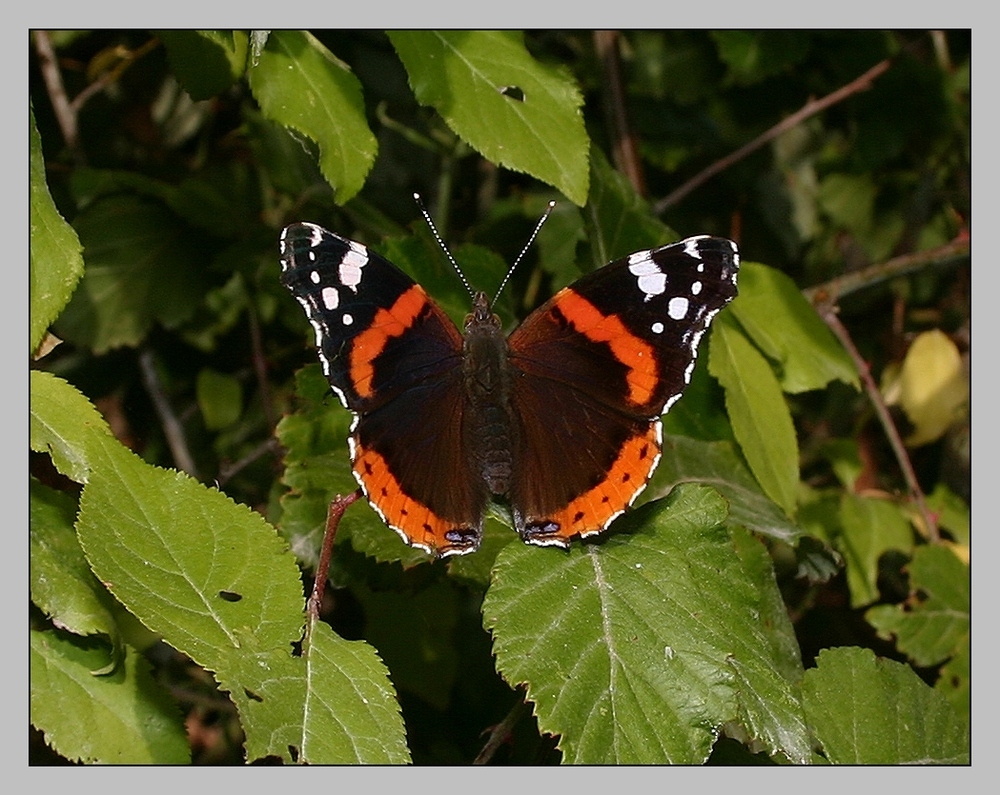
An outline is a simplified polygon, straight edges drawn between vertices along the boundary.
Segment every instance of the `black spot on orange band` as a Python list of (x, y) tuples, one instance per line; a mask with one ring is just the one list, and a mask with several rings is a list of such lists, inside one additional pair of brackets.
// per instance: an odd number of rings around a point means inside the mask
[(644, 487), (658, 461), (660, 449), (659, 422), (650, 425), (645, 434), (637, 435), (626, 440), (605, 478), (594, 487), (573, 500), (562, 511), (543, 517), (529, 517), (529, 524), (536, 528), (527, 540), (542, 543), (546, 539), (565, 545), (575, 535), (585, 536), (600, 532), (621, 512), (627, 507)]
[(475, 528), (442, 518), (425, 505), (406, 494), (402, 486), (390, 470), (386, 461), (377, 451), (357, 446), (353, 468), (369, 501), (381, 515), (386, 523), (404, 537), (408, 543), (435, 555), (461, 554), (475, 550), (479, 546), (480, 532)]

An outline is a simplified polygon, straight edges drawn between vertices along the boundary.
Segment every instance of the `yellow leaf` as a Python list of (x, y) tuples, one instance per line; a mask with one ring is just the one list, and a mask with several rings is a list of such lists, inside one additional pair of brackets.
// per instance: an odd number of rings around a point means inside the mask
[(914, 426), (914, 432), (905, 440), (909, 446), (918, 446), (939, 439), (951, 424), (962, 418), (967, 410), (969, 394), (969, 377), (957, 348), (950, 338), (938, 329), (919, 334), (908, 351), (899, 374), (898, 389), (898, 401)]

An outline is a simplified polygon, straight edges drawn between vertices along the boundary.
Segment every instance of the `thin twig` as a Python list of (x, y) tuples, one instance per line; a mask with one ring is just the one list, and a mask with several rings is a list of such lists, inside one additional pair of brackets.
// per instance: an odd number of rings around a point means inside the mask
[(854, 345), (849, 333), (837, 316), (836, 307), (830, 303), (818, 308), (820, 315), (850, 355), (860, 375), (866, 391), (894, 452), (914, 502), (927, 530), (928, 536), (933, 542), (939, 541), (940, 537), (936, 521), (927, 506), (909, 457), (899, 433), (867, 364)]
[(595, 49), (602, 65), (602, 73), (605, 86), (604, 96), (605, 100), (604, 104), (612, 141), (612, 156), (616, 167), (629, 181), (638, 194), (642, 196), (646, 196), (646, 183), (637, 144), (629, 123), (623, 83), (619, 46), (619, 31), (597, 30), (594, 34)]
[(60, 71), (48, 32), (44, 30), (35, 30), (33, 36), (36, 49), (39, 55), (39, 65), (54, 112), (68, 149), (77, 155), (77, 116), (66, 94)]
[(152, 352), (146, 348), (139, 356), (139, 362), (144, 385), (151, 398), (163, 428), (166, 439), (175, 463), (180, 470), (195, 478), (199, 478), (195, 464), (187, 445), (182, 425), (175, 414), (171, 405), (165, 394), (156, 370)]
[(118, 80), (127, 69), (139, 59), (157, 47), (160, 42), (158, 38), (154, 37), (145, 42), (139, 47), (133, 51), (125, 50), (119, 63), (113, 68), (101, 74), (98, 78), (88, 85), (73, 99), (71, 106), (75, 113), (79, 113), (83, 106), (92, 96)]
[(712, 177), (726, 169), (787, 131), (795, 127), (808, 118), (858, 92), (869, 88), (871, 83), (888, 69), (892, 63), (892, 59), (887, 59), (878, 63), (856, 79), (819, 100), (810, 100), (797, 112), (787, 117), (755, 139), (729, 155), (715, 162), (654, 205), (654, 212), (659, 214), (676, 204), (688, 194)]
[(337, 495), (329, 505), (320, 555), (316, 568), (312, 593), (307, 601), (306, 612), (307, 612), (305, 646), (308, 649), (312, 628), (318, 620), (328, 577), (332, 551), (339, 524), (346, 509), (363, 495), (359, 489), (345, 496)]
[(845, 295), (890, 279), (932, 266), (945, 266), (968, 257), (970, 252), (969, 237), (961, 236), (940, 247), (906, 254), (872, 266), (840, 276), (828, 282), (805, 289), (802, 292), (809, 301), (815, 304), (834, 304)]
[(257, 460), (267, 454), (277, 454), (281, 448), (280, 444), (276, 438), (272, 437), (265, 440), (244, 456), (232, 464), (221, 467), (217, 479), (217, 484), (220, 489), (238, 473)]
[(473, 762), (474, 765), (487, 765), (496, 752), (511, 736), (513, 729), (528, 709), (527, 703), (520, 697), (508, 713), (491, 731), (486, 743)]
[(257, 315), (252, 302), (248, 307), (248, 320), (250, 332), (253, 367), (260, 391), (262, 406), (269, 429), (272, 433), (276, 427), (277, 421), (267, 374), (267, 364), (263, 349), (263, 345)]

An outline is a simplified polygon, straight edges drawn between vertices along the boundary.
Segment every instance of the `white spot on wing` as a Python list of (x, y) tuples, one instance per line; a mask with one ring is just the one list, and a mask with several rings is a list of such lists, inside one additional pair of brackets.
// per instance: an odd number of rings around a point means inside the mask
[(331, 311), (337, 308), (339, 304), (339, 295), (336, 289), (328, 286), (323, 288), (321, 295), (323, 303), (326, 309)]
[(636, 284), (645, 295), (645, 300), (649, 301), (652, 297), (660, 295), (666, 290), (667, 276), (652, 259), (648, 251), (634, 253), (628, 257), (629, 271), (637, 277)]
[(353, 241), (349, 241), (350, 248), (344, 255), (339, 266), (338, 274), (341, 284), (357, 292), (357, 287), (361, 282), (363, 269), (368, 262), (368, 254), (365, 247)]
[(691, 291), (692, 295), (696, 296), (699, 295), (703, 287), (702, 282), (696, 281), (692, 284)]
[(349, 326), (353, 324), (354, 320), (352, 315), (348, 313), (345, 313), (342, 318), (342, 322), (345, 326)]
[(668, 306), (668, 314), (671, 319), (679, 321), (684, 319), (687, 315), (689, 307), (689, 301), (686, 297), (680, 296), (676, 296), (670, 299)]
[(658, 321), (653, 323), (651, 327), (651, 331), (655, 334), (661, 334), (664, 330), (664, 325)]
[(315, 284), (319, 284), (321, 277), (317, 271), (314, 270), (310, 272), (310, 280)]

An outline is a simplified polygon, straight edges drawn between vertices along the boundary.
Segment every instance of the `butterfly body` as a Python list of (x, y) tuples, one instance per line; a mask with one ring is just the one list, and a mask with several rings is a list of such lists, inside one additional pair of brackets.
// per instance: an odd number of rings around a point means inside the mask
[(320, 359), (332, 388), (356, 417), (348, 440), (354, 474), (371, 505), (406, 542), (440, 556), (469, 553), (479, 547), (488, 502), (506, 501), (521, 539), (533, 544), (567, 546), (571, 538), (601, 532), (639, 496), (660, 458), (662, 417), (690, 381), (698, 346), (712, 318), (735, 296), (739, 256), (732, 241), (704, 236), (625, 257), (583, 277), (533, 312), (507, 337), (485, 294), (478, 293), (461, 332), (417, 283), (375, 252), (310, 223), (286, 226), (280, 241), (282, 280), (303, 307), (315, 331)]

